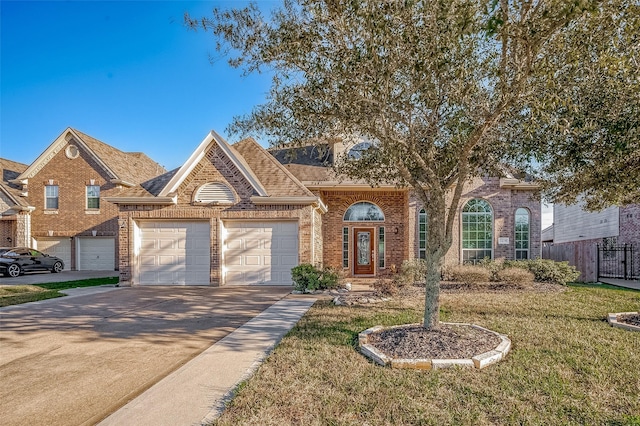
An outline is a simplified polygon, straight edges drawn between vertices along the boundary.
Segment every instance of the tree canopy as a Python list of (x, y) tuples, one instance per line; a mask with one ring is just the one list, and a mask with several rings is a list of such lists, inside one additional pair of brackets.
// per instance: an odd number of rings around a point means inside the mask
[(267, 102), (233, 123), (231, 129), (240, 134), (252, 134), (279, 145), (293, 145), (331, 138), (362, 137), (375, 143), (358, 158), (342, 157), (337, 170), (351, 177), (365, 179), (374, 185), (382, 181), (410, 186), (424, 202), (428, 215), (427, 260), (429, 267), (425, 324), (437, 325), (439, 267), (450, 245), (453, 223), (464, 183), (475, 175), (500, 174), (506, 163), (526, 168), (537, 175), (552, 200), (567, 201), (583, 193), (600, 203), (631, 201), (638, 197), (639, 161), (638, 131), (640, 38), (640, 4), (631, 0), (475, 0), (393, 1), (288, 0), (267, 19), (255, 3), (243, 9), (214, 9), (212, 17), (185, 18), (189, 26), (213, 32), (218, 50), (229, 55), (229, 64), (248, 73), (270, 70), (273, 79)]

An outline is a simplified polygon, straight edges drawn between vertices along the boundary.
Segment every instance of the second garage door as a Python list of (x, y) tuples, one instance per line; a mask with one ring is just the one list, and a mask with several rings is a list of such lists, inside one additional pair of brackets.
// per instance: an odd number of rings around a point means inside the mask
[(229, 285), (292, 285), (291, 268), (298, 264), (298, 229), (297, 222), (225, 222), (226, 233), (224, 258), (225, 272), (225, 283)]
[(140, 232), (140, 246), (138, 283), (145, 285), (210, 285), (210, 226), (208, 222), (141, 222), (139, 226)]
[(78, 270), (109, 270), (113, 271), (115, 268), (115, 240), (112, 238), (81, 237), (83, 238), (78, 238), (77, 253), (78, 262), (77, 267)]

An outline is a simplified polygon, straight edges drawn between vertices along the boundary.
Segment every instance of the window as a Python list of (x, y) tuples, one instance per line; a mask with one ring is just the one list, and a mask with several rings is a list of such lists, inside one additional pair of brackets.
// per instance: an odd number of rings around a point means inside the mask
[(343, 268), (348, 268), (349, 264), (349, 228), (344, 226), (343, 230), (342, 253), (342, 260)]
[(370, 142), (361, 142), (352, 147), (349, 151), (348, 155), (350, 159), (352, 159), (356, 160), (360, 159), (365, 151), (372, 147), (372, 143)]
[(356, 222), (367, 221), (384, 221), (384, 215), (379, 207), (369, 202), (359, 202), (354, 204), (349, 207), (344, 215), (343, 220), (346, 221)]
[(426, 259), (426, 252), (427, 230), (427, 217), (425, 209), (420, 209), (418, 216), (419, 229), (418, 236), (419, 243), (418, 254), (419, 259)]
[(487, 201), (480, 199), (473, 199), (466, 203), (462, 211), (462, 247), (463, 263), (476, 263), (482, 260), (486, 257), (493, 258), (493, 216), (491, 207)]
[(524, 208), (517, 208), (515, 216), (515, 256), (516, 260), (520, 260), (529, 259), (529, 246), (530, 232), (529, 211)]
[(89, 185), (86, 187), (87, 201), (87, 209), (100, 209), (100, 186), (96, 185)]
[(380, 226), (379, 230), (378, 243), (378, 247), (379, 267), (381, 269), (385, 268), (385, 228)]
[(45, 209), (58, 209), (58, 185), (45, 185)]

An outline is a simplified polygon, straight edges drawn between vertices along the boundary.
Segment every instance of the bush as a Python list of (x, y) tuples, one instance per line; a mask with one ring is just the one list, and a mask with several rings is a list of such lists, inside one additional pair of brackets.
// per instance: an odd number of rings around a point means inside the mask
[(399, 277), (397, 277), (399, 284), (412, 285), (416, 283), (423, 285), (425, 284), (427, 269), (426, 261), (423, 259), (411, 259), (403, 261), (403, 262), (400, 268)]
[(400, 287), (396, 279), (390, 278), (378, 278), (372, 285), (372, 286), (376, 292), (382, 295), (391, 296), (395, 296), (398, 292)]
[(534, 274), (525, 269), (515, 267), (517, 268), (507, 268), (497, 271), (496, 275), (497, 281), (506, 283), (511, 284), (529, 284), (533, 283), (534, 279)]
[(568, 264), (568, 262), (558, 262), (547, 259), (537, 259), (533, 260), (511, 261), (504, 261), (505, 268), (520, 268), (525, 269), (534, 274), (534, 278), (536, 282), (549, 282), (564, 285), (569, 282), (573, 282), (578, 278), (580, 274), (575, 267)]
[(488, 269), (480, 266), (470, 265), (455, 265), (447, 268), (447, 273), (453, 281), (459, 281), (469, 285), (474, 284), (482, 283), (490, 281), (491, 273)]
[(499, 273), (504, 269), (504, 264), (487, 257), (486, 257), (477, 264), (486, 269), (490, 272), (490, 281), (502, 281), (499, 277)]
[(295, 290), (302, 291), (308, 291), (323, 290), (337, 287), (340, 282), (340, 274), (336, 269), (327, 267), (320, 269), (310, 264), (301, 264), (291, 269), (292, 279), (295, 286)]

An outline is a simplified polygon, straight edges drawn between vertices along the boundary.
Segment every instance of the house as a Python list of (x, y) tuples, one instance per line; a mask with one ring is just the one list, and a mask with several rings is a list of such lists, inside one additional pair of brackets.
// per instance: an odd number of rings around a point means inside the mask
[(31, 219), (30, 214), (35, 208), (29, 204), (23, 196), (20, 185), (17, 185), (11, 182), (29, 167), (27, 165), (6, 159), (0, 158), (0, 166), (2, 174), (2, 179), (0, 183), (0, 246), (4, 247), (23, 246), (28, 246), (30, 242), (30, 233)]
[[(423, 207), (409, 189), (390, 186), (373, 187), (361, 182), (337, 179), (331, 172), (332, 161), (341, 153), (356, 155), (361, 146), (347, 146), (339, 142), (318, 149), (311, 146), (292, 155), (282, 150), (267, 151), (252, 139), (246, 139), (231, 146), (213, 130), (202, 142), (182, 167), (104, 199), (119, 206), (120, 283), (134, 285), (157, 284), (236, 285), (259, 284), (291, 284), (291, 267), (304, 263), (322, 264), (342, 269), (348, 277), (376, 277), (406, 259), (423, 257), (425, 252), (426, 216)], [(472, 262), (485, 258), (532, 258), (540, 256), (540, 200), (535, 197), (537, 186), (511, 177), (501, 178), (486, 177), (476, 179), (465, 185), (461, 206), (456, 215), (453, 245), (446, 258), (449, 263)]]
[(118, 268), (117, 222), (118, 210), (116, 205), (104, 201), (104, 197), (116, 194), (126, 188), (130, 188), (166, 171), (144, 154), (123, 152), (73, 128), (66, 128), (33, 163), (8, 180), (12, 196), (17, 206), (12, 209), (30, 217), (28, 229), (19, 232), (14, 245), (30, 246), (64, 259), (66, 269), (83, 270), (113, 270)]
[[(640, 277), (640, 204), (622, 206), (613, 206), (597, 212), (584, 211), (583, 202), (572, 205), (555, 204), (553, 212), (553, 226), (548, 228), (543, 257), (559, 261), (567, 261), (581, 272), (579, 279), (586, 282), (598, 281), (600, 277), (619, 278)], [(599, 265), (601, 269), (599, 278), (598, 270)], [(623, 249), (624, 245), (628, 245), (627, 250)]]

